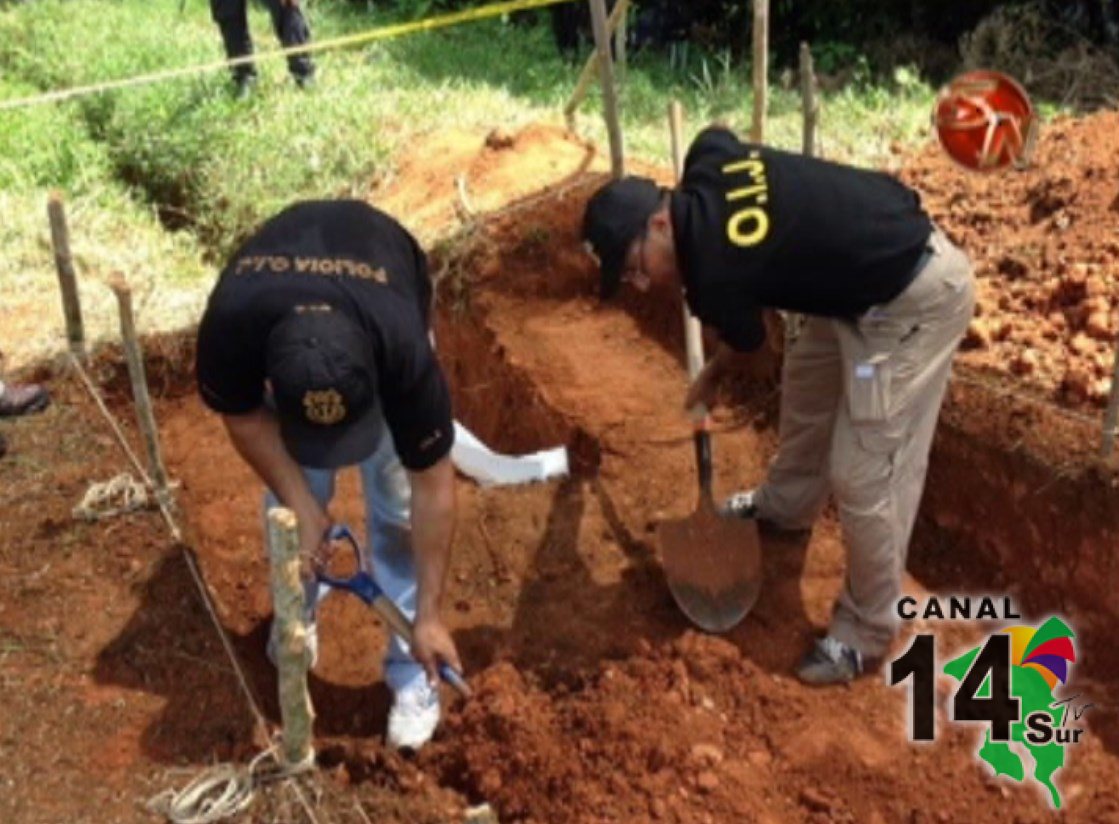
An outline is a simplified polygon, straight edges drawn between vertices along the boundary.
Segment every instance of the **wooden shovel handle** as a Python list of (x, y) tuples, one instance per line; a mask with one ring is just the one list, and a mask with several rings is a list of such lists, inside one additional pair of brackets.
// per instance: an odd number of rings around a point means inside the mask
[[(694, 438), (700, 489), (705, 496), (711, 497), (712, 465), (709, 415), (706, 406), (701, 403), (691, 409), (690, 414), (694, 428)], [(683, 304), (683, 314), (688, 374), (692, 382), (699, 376), (704, 364), (704, 356), (701, 323), (689, 312), (686, 300)], [(668, 113), (674, 169), (677, 182), (683, 174), (684, 150), (682, 135), (683, 111), (679, 101), (673, 100), (669, 105)]]

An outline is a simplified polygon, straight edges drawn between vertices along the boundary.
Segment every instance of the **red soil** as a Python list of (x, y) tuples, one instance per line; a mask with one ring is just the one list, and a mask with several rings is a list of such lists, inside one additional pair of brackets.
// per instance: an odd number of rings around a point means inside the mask
[[(378, 675), (384, 630), (356, 600), (335, 595), (323, 605), (320, 661), (310, 680), (322, 772), (312, 781), (321, 821), (359, 821), (355, 803), (374, 821), (456, 821), (469, 803), (488, 801), (504, 821), (560, 822), (905, 821), (1048, 821), (1053, 817), (1037, 787), (993, 779), (975, 762), (976, 733), (941, 716), (937, 743), (915, 748), (905, 738), (907, 693), (877, 676), (837, 689), (808, 690), (789, 676), (812, 633), (824, 626), (843, 575), (843, 550), (834, 518), (824, 517), (809, 539), (765, 538), (766, 588), (752, 615), (723, 639), (694, 633), (672, 604), (657, 563), (654, 523), (690, 511), (696, 502), (691, 446), (681, 405), (685, 382), (679, 355), (679, 304), (601, 306), (576, 231), (587, 184), (487, 223), (460, 267), (446, 269), (437, 333), (461, 419), (496, 449), (519, 452), (567, 442), (576, 471), (568, 481), (515, 489), (479, 489), (463, 480), (447, 614), (477, 694), (468, 705), (452, 698), (438, 740), (414, 760), (386, 752), (380, 740), (388, 701)], [(0, 807), (2, 821), (151, 821), (136, 802), (193, 774), (216, 758), (245, 761), (261, 747), (250, 713), (179, 553), (151, 512), (92, 525), (73, 523), (68, 511), (89, 483), (120, 470), (122, 461), (78, 385), (60, 377), (53, 410), (18, 423), (0, 491), (0, 701), (0, 752), (11, 769)], [(1067, 608), (1092, 628), (1070, 687), (1097, 700), (1086, 737), (1057, 776), (1068, 821), (1119, 821), (1119, 730), (1112, 598), (1118, 565), (1105, 539), (1116, 510), (1113, 486), (1078, 486), (1071, 469), (1045, 492), (1078, 500), (1086, 521), (1033, 521), (1014, 484), (1029, 473), (1010, 430), (983, 431), (1010, 411), (956, 386), (933, 462), (929, 505), (915, 542), (909, 592), (1022, 589), (1029, 619)], [(262, 651), (270, 612), (257, 485), (190, 389), (190, 343), (150, 363), (166, 454), (207, 586), (265, 714), (276, 723), (275, 676)], [(773, 449), (773, 396), (768, 386), (744, 382), (742, 398), (719, 417), (715, 442), (717, 495), (757, 481)], [(1031, 574), (1045, 581), (1056, 535), (1069, 536), (1068, 558), (1081, 559), (1062, 587), (1029, 588)], [(993, 628), (969, 624), (920, 624), (909, 631), (936, 632), (941, 658)], [(253, 806), (253, 821), (298, 819), (299, 812), (274, 791)], [(361, 520), (353, 476), (346, 476), (335, 513), (357, 526)], [(106, 374), (115, 409), (129, 415), (118, 366)], [(986, 506), (986, 516), (949, 523), (968, 504)], [(537, 131), (530, 157), (559, 139)], [(519, 154), (506, 151), (504, 175), (514, 181)], [(1015, 525), (1033, 525), (1013, 542), (1002, 536)]]
[(939, 148), (933, 145), (907, 165), (902, 176), (923, 194), (925, 205), (946, 231), (974, 257), (980, 286), (977, 314), (967, 339), (963, 363), (1014, 376), (1014, 380), (1071, 406), (1102, 405), (1109, 394), (1119, 324), (1119, 112), (1104, 112), (1080, 119), (1062, 118), (1043, 126), (1034, 161), (1028, 170), (981, 175), (956, 167)]

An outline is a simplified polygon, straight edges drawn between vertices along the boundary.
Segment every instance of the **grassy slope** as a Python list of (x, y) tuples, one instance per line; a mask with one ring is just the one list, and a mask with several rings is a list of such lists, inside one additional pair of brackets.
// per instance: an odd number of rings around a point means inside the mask
[[(281, 61), (265, 61), (258, 91), (248, 102), (232, 99), (224, 71), (0, 115), (0, 209), (5, 218), (0, 259), (0, 303), (29, 276), (50, 283), (41, 208), (47, 187), (63, 188), (80, 212), (97, 217), (74, 229), (95, 251), (86, 252), (97, 269), (115, 266), (159, 271), (161, 281), (205, 287), (212, 269), (201, 261), (225, 255), (258, 221), (292, 199), (363, 192), (375, 177), (389, 170), (390, 158), (418, 135), (448, 126), (510, 127), (537, 119), (557, 122), (578, 70), (557, 56), (546, 27), (488, 21), (320, 55), (320, 84), (308, 93), (291, 85)], [(220, 58), (220, 39), (204, 2), (188, 2), (182, 15), (175, 4), (133, 0), (43, 0), (0, 10), (0, 99)], [(750, 106), (748, 69), (713, 56), (691, 58), (689, 67), (672, 69), (663, 55), (633, 55), (622, 99), (627, 150), (646, 159), (666, 159), (665, 103), (672, 95), (683, 99), (692, 130), (715, 118), (744, 129)], [(891, 143), (917, 140), (925, 127), (932, 91), (910, 78), (894, 90), (858, 86), (824, 98), (821, 146), (827, 155), (878, 166), (889, 161)], [(308, 9), (314, 34), (319, 40), (389, 22), (387, 13), (340, 0), (319, 0)], [(797, 149), (801, 120), (797, 94), (778, 85), (771, 95), (770, 143)], [(593, 140), (606, 142), (593, 93), (579, 124)], [(267, 16), (257, 7), (250, 20), (260, 50), (275, 46)], [(152, 217), (155, 206), (169, 223), (190, 231), (164, 237)]]

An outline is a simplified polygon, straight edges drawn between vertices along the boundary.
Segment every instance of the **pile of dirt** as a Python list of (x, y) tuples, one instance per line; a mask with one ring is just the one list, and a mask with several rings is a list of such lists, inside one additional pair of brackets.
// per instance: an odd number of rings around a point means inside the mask
[[(682, 816), (723, 821), (757, 819), (780, 793), (767, 786), (772, 755), (763, 735), (765, 708), (784, 704), (791, 697), (780, 681), (761, 674), (729, 641), (688, 633), (676, 642), (656, 650), (646, 641), (629, 660), (604, 664), (578, 688), (547, 691), (509, 664), (496, 665), (477, 678), (477, 698), (446, 725), (448, 738), (424, 754), (423, 761), (440, 772), (449, 783), (465, 783), (467, 792), (479, 792), (497, 805), (508, 819), (544, 822), (598, 820), (675, 820)], [(746, 684), (750, 684), (750, 701), (744, 701)]]
[(488, 133), (463, 129), (438, 132), (422, 139), (398, 162), (395, 173), (375, 183), (367, 198), (375, 205), (398, 217), (418, 238), (427, 243), (443, 237), (479, 214), (493, 211), (520, 197), (563, 185), (594, 168), (601, 170), (606, 164), (593, 145), (559, 127), (535, 123), (514, 133), (498, 127)]
[[(751, 655), (727, 640), (689, 632), (662, 647), (643, 644), (631, 658), (603, 664), (576, 689), (546, 689), (509, 664), (492, 667), (476, 678), (477, 696), (462, 712), (448, 719), (441, 739), (422, 754), (419, 766), (440, 776), (442, 785), (459, 787), (468, 798), (485, 798), (501, 812), (501, 820), (529, 823), (635, 821), (662, 822), (848, 822), (1009, 820), (1040, 823), (1048, 816), (1029, 792), (1011, 792), (987, 778), (970, 762), (971, 734), (942, 728), (937, 744), (919, 748), (903, 746), (902, 714), (890, 711), (882, 686), (862, 684), (853, 692), (829, 695), (756, 665)], [(1074, 818), (1119, 812), (1107, 780), (1078, 759), (1079, 782), (1070, 790), (1078, 799)]]
[(961, 361), (970, 366), (1007, 375), (1068, 406), (1101, 406), (1109, 395), (1119, 312), (1119, 112), (1104, 112), (1080, 119), (1064, 118), (1042, 125), (1034, 162), (1025, 170), (979, 174), (956, 167), (937, 146), (931, 146), (910, 161), (901, 176), (921, 192), (927, 209), (942, 228), (973, 257), (979, 284), (977, 314), (968, 332)]

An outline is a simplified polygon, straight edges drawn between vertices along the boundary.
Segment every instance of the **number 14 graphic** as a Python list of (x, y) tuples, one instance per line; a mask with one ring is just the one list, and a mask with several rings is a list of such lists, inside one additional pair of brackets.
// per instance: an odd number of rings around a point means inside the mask
[[(1000, 632), (990, 637), (972, 663), (953, 698), (953, 720), (958, 722), (973, 721), (990, 722), (992, 741), (1009, 741), (1011, 723), (1021, 720), (1020, 700), (1010, 694), (1010, 637)], [(936, 669), (935, 636), (927, 634), (916, 635), (908, 651), (891, 663), (891, 685), (896, 685), (912, 676), (911, 703), (912, 713), (910, 735), (912, 741), (932, 741), (935, 737), (935, 691)], [(987, 697), (977, 697), (982, 689)]]

